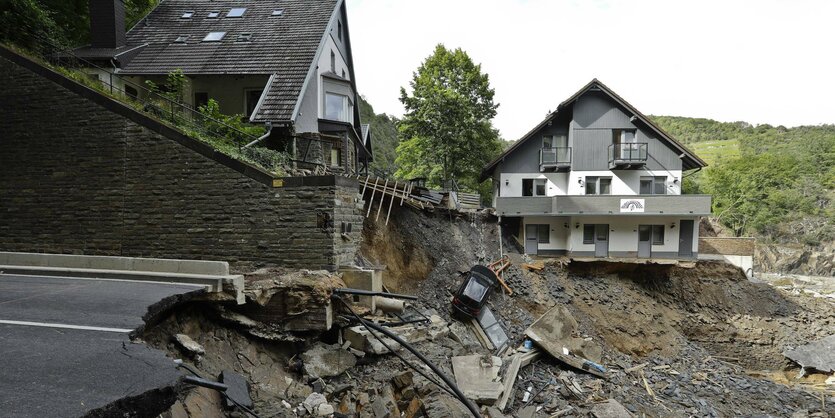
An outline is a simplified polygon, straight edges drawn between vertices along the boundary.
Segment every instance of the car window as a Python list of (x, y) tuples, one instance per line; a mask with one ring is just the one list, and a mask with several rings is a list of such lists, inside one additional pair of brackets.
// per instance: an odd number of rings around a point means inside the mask
[(477, 280), (471, 279), (466, 286), (462, 294), (473, 300), (477, 302), (481, 300), (489, 289)]

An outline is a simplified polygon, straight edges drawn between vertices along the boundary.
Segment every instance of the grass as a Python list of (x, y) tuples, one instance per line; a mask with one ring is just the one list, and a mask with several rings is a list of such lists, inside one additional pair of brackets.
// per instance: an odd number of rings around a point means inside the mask
[(702, 141), (687, 144), (698, 156), (705, 160), (708, 164), (712, 166), (722, 162), (723, 160), (727, 160), (740, 157), (740, 152), (739, 145), (736, 139), (730, 140)]

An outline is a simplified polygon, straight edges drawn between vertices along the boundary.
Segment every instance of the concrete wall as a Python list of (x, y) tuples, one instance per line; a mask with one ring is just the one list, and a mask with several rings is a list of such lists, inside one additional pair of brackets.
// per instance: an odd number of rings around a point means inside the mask
[[(271, 264), (302, 268), (329, 268), (352, 263), (361, 238), (362, 206), (356, 181), (335, 177), (274, 179), (263, 171), (220, 154), (206, 146), (131, 109), (10, 52), (0, 48), (0, 186), (0, 251), (13, 251), (220, 260), (228, 261), (239, 269)], [(341, 222), (352, 223), (351, 232), (341, 235)]]

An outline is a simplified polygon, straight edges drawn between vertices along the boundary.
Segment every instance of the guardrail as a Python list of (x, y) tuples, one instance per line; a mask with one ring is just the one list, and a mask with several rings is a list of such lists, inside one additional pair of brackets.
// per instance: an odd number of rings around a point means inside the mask
[(609, 163), (610, 167), (620, 165), (637, 164), (641, 164), (645, 163), (648, 157), (647, 149), (648, 143), (619, 143), (615, 144), (609, 145), (608, 150)]
[(555, 148), (544, 148), (540, 149), (540, 168), (564, 166), (570, 166), (572, 158), (572, 147), (557, 147)]

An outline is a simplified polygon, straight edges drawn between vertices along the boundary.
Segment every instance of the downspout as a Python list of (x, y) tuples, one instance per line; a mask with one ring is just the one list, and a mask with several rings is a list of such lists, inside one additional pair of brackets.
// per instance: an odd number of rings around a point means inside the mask
[(265, 125), (267, 129), (266, 133), (260, 137), (245, 145), (241, 148), (248, 148), (262, 141), (270, 136), (272, 128), (272, 124), (269, 120), (265, 124)]
[(498, 217), (498, 223), (499, 243), (499, 247), (500, 251), (499, 258), (503, 258), (503, 247), (502, 238), (503, 240), (502, 233), (502, 218), (500, 214)]

